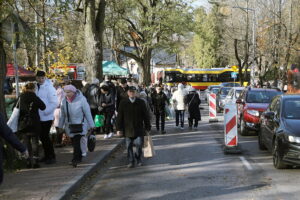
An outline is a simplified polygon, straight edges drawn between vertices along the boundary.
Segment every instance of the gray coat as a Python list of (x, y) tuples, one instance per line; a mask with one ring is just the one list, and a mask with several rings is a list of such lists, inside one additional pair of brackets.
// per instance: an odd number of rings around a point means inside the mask
[(86, 135), (88, 131), (89, 128), (93, 128), (95, 127), (93, 119), (91, 113), (89, 105), (86, 99), (79, 90), (77, 90), (75, 99), (70, 103), (69, 101), (68, 103), (68, 107), (70, 119), (69, 121), (67, 115), (67, 110), (66, 106), (67, 106), (66, 102), (67, 102), (66, 98), (63, 99), (61, 105), (61, 111), (59, 121), (59, 128), (64, 128), (69, 137), (73, 137), (74, 135), (75, 134), (70, 134), (69, 125), (70, 124), (79, 124), (83, 122), (83, 131), (80, 135)]

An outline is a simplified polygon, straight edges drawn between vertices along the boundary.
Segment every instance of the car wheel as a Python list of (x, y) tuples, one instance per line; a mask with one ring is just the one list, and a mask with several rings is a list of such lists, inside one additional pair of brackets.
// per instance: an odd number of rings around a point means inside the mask
[(244, 120), (241, 119), (240, 124), (240, 133), (243, 137), (244, 136), (248, 135), (248, 130), (246, 128)]
[(280, 154), (279, 148), (280, 150), (279, 144), (277, 139), (275, 139), (275, 141), (273, 145), (273, 164), (276, 169), (283, 169), (287, 168), (287, 165), (283, 163), (282, 156)]
[(258, 133), (258, 141), (259, 149), (262, 150), (266, 150), (266, 147), (262, 140), (262, 137), (261, 128)]

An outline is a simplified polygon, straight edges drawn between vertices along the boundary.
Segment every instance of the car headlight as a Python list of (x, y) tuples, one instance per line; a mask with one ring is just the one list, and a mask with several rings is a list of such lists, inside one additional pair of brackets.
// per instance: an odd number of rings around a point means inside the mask
[(288, 138), (289, 142), (296, 143), (300, 143), (300, 137), (290, 136), (288, 136)]
[(247, 113), (251, 115), (259, 117), (259, 111), (255, 110), (247, 110)]

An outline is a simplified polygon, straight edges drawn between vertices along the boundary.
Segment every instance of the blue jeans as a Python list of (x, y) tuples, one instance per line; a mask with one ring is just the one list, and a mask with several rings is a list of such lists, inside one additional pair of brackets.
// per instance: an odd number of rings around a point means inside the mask
[[(143, 136), (139, 136), (135, 138), (129, 138), (127, 137), (125, 138), (126, 142), (127, 154), (128, 160), (130, 163), (134, 163), (136, 157), (137, 161), (141, 161), (142, 156), (143, 140)], [(134, 155), (133, 148), (133, 144), (135, 144), (136, 148), (136, 152)]]
[(176, 116), (176, 126), (180, 125), (179, 124), (179, 120), (180, 122), (181, 127), (184, 127), (184, 115), (185, 111), (183, 110), (175, 110)]

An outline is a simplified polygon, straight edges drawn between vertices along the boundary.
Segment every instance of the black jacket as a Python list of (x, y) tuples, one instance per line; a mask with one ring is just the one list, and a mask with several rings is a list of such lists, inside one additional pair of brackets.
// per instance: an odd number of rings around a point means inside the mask
[(128, 96), (127, 92), (129, 88), (129, 86), (127, 86), (124, 88), (120, 86), (117, 86), (116, 89), (116, 107), (118, 111), (120, 103), (123, 99), (129, 98), (128, 97)]
[(188, 105), (188, 110), (190, 117), (191, 118), (199, 120), (201, 120), (201, 115), (199, 106), (201, 103), (201, 101), (199, 97), (198, 93), (194, 92), (192, 92), (185, 96), (185, 104)]
[(168, 104), (168, 99), (164, 92), (157, 93), (155, 92), (152, 96), (152, 100), (154, 111), (155, 114), (160, 113), (166, 112), (165, 111), (165, 107), (167, 102)]
[(144, 100), (137, 98), (136, 99), (134, 103), (132, 103), (129, 98), (122, 100), (119, 107), (117, 121), (117, 130), (122, 131), (123, 131), (125, 137), (136, 138), (134, 137), (140, 136), (144, 136), (145, 134), (145, 130), (150, 131), (151, 127), (149, 116)]
[[(25, 152), (26, 148), (25, 147), (19, 140), (17, 137), (7, 125), (1, 112), (0, 114), (0, 136), (14, 148), (21, 152)], [(2, 149), (3, 151), (3, 147), (0, 142), (0, 184), (2, 183), (3, 177), (3, 167), (2, 169), (3, 161), (3, 154)]]
[[(100, 95), (99, 102), (99, 108), (103, 109), (98, 111), (102, 112), (114, 112), (115, 110), (115, 100), (113, 94), (110, 93), (106, 94), (101, 93)], [(106, 105), (104, 108), (102, 105), (102, 103), (105, 103)]]
[(39, 108), (40, 110), (44, 110), (46, 109), (46, 105), (44, 103), (35, 93), (31, 92), (26, 92), (22, 94), (21, 94), (19, 98), (20, 103), (19, 104), (18, 106), (20, 110), (19, 122), (20, 121), (25, 117), (25, 115), (29, 113), (30, 105), (32, 102), (32, 107), (31, 109), (30, 116), (33, 120), (35, 123), (36, 121), (35, 126), (30, 129), (30, 133), (33, 133), (38, 134), (40, 131), (40, 123)]

